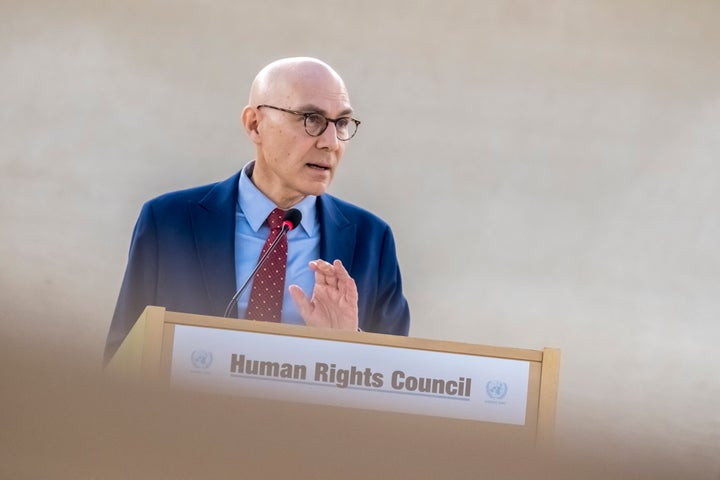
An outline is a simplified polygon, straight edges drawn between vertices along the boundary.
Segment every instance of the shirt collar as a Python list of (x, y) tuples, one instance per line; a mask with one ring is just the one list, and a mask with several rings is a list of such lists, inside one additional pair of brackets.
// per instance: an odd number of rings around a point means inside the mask
[[(238, 184), (238, 202), (240, 210), (242, 211), (253, 231), (257, 232), (263, 224), (269, 215), (277, 206), (258, 189), (254, 184), (251, 179), (252, 172), (254, 167), (254, 159), (243, 167)], [(316, 203), (317, 197), (313, 195), (309, 195), (292, 207), (298, 209), (302, 213), (302, 217), (300, 225), (306, 234), (310, 237), (315, 230), (317, 221), (316, 212)]]

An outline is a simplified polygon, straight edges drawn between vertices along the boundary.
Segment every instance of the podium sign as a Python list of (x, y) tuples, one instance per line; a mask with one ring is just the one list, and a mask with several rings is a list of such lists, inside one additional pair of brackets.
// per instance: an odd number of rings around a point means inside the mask
[(175, 326), (170, 382), (174, 386), (226, 393), (311, 403), (521, 425), (525, 425), (530, 362), (472, 355), (278, 335), (187, 326)]
[(534, 350), (487, 346), (360, 332), (353, 332), (170, 312), (161, 307), (147, 306), (108, 365), (108, 370), (140, 373), (146, 377), (180, 388), (317, 405), (345, 407), (374, 411), (419, 415), (425, 418), (484, 425), (483, 430), (547, 445), (552, 441), (559, 372), (559, 349)]

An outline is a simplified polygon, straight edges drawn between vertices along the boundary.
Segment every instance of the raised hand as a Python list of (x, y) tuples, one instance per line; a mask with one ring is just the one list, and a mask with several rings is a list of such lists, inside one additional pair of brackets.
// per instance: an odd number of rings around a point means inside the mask
[(317, 260), (309, 263), (310, 268), (315, 272), (315, 285), (310, 300), (298, 285), (290, 285), (289, 291), (306, 325), (356, 331), (358, 327), (358, 294), (356, 284), (342, 264), (341, 260), (336, 260), (331, 264), (323, 260)]

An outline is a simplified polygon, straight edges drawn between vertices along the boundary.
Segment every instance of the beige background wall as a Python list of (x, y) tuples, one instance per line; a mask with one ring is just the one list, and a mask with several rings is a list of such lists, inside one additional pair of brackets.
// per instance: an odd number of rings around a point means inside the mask
[(561, 444), (595, 443), (617, 461), (639, 459), (649, 451), (695, 477), (717, 479), (720, 474), (720, 381), (717, 373), (720, 306), (719, 204), (720, 98), (720, 3), (712, 0), (567, 0), (268, 2), (173, 0), (0, 1), (0, 331), (4, 343), (41, 345), (97, 366), (125, 264), (132, 227), (143, 201), (163, 192), (226, 178), (252, 157), (252, 151), (238, 119), (253, 75), (270, 60), (289, 55), (314, 55), (328, 61), (346, 79), (361, 126), (330, 192), (375, 211), (393, 225), (413, 317), (412, 336), (529, 348), (560, 347), (563, 353), (557, 429)]

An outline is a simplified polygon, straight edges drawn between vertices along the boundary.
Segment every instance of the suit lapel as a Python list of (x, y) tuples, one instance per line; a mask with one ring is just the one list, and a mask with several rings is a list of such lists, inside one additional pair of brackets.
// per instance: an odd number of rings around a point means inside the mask
[(318, 198), (320, 205), (320, 222), (321, 230), (320, 253), (322, 259), (331, 262), (337, 259), (341, 260), (346, 269), (350, 272), (352, 268), (352, 264), (356, 243), (356, 225), (352, 224), (343, 214), (339, 209), (333, 197), (329, 195), (323, 195)]
[(228, 179), (215, 185), (199, 203), (191, 202), (189, 206), (194, 236), (204, 284), (206, 289), (213, 315), (220, 316), (224, 315), (225, 307), (234, 294), (236, 287), (234, 252), (235, 234), (235, 207), (236, 206), (239, 173)]

